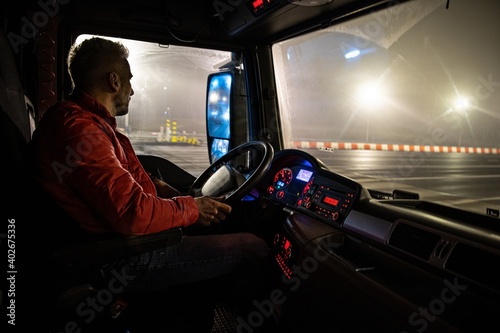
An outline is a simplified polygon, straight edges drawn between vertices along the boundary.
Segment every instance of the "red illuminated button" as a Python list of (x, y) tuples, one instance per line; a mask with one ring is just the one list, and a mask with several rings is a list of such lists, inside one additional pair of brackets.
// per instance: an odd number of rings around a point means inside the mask
[(273, 186), (269, 186), (267, 189), (267, 193), (271, 195), (272, 194), (274, 193), (275, 188)]
[(252, 2), (253, 8), (256, 9), (260, 9), (258, 8), (264, 5), (263, 0), (256, 0)]

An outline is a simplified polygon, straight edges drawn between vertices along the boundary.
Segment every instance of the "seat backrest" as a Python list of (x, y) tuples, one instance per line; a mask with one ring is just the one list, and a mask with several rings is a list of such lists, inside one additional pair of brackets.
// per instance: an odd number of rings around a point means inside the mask
[[(23, 232), (27, 234), (24, 239), (30, 235), (29, 242), (35, 241), (31, 235), (42, 232), (46, 235), (55, 237), (61, 234), (73, 234), (81, 237), (82, 232), (76, 224), (67, 223), (70, 219), (46, 194), (32, 179), (29, 170), (30, 166), (25, 163), (25, 151), (36, 125), (36, 116), (34, 106), (26, 95), (21, 81), (17, 64), (14, 49), (11, 45), (6, 32), (1, 29), (0, 34), (0, 126), (1, 130), (0, 145), (0, 153), (2, 157), (4, 166), (2, 168), (7, 171), (4, 178), (7, 183), (3, 188), (9, 193), (6, 197), (5, 207), (9, 207), (11, 217), (25, 221), (17, 224), (17, 228), (23, 228)], [(56, 239), (44, 239), (45, 244), (55, 244)], [(38, 219), (32, 219), (31, 214), (37, 215)]]
[[(0, 124), (1, 132), (0, 151), (3, 161), (3, 170), (6, 170), (5, 178), (8, 183), (8, 191), (13, 191), (17, 194), (21, 194), (20, 183), (24, 175), (23, 151), (25, 146), (30, 139), (34, 123), (33, 119), (30, 120), (30, 112), (27, 107), (26, 99), (23, 87), (20, 81), (18, 69), (14, 56), (13, 49), (3, 29), (0, 33)], [(9, 195), (13, 201), (20, 199), (13, 196)]]
[[(1, 188), (4, 193), (2, 197), (2, 209), (9, 219), (2, 222), (11, 224), (15, 226), (16, 264), (15, 268), (21, 270), (15, 283), (19, 290), (25, 290), (16, 294), (19, 306), (17, 313), (20, 321), (28, 319), (23, 317), (27, 313), (26, 318), (31, 316), (31, 309), (27, 304), (32, 301), (23, 301), (27, 299), (38, 302), (36, 294), (31, 292), (34, 287), (33, 280), (29, 281), (31, 270), (28, 260), (31, 255), (27, 249), (32, 246), (27, 236), (33, 233), (29, 224), (41, 222), (35, 217), (30, 216), (34, 211), (30, 208), (36, 199), (29, 189), (30, 181), (24, 162), (24, 153), (26, 146), (30, 140), (34, 125), (34, 118), (29, 116), (32, 111), (27, 108), (25, 93), (20, 79), (19, 70), (16, 60), (16, 56), (4, 30), (0, 28), (0, 155), (2, 159), (2, 170), (4, 171)], [(7, 231), (7, 226), (2, 228)]]

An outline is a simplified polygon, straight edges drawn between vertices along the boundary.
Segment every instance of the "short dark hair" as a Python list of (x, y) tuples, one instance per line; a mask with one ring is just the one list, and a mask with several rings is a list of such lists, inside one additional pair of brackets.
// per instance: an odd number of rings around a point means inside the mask
[(71, 48), (67, 60), (69, 74), (72, 81), (73, 88), (78, 87), (85, 88), (94, 85), (102, 79), (111, 71), (115, 70), (122, 74), (122, 59), (127, 59), (129, 54), (128, 49), (119, 41), (113, 41), (98, 37), (93, 37), (78, 44), (75, 43)]

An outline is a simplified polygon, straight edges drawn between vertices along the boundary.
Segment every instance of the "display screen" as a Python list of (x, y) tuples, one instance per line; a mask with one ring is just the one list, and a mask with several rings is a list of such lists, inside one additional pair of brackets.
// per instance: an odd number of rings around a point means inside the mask
[(339, 201), (338, 199), (329, 196), (325, 196), (323, 200), (324, 203), (335, 207), (338, 205)]
[(308, 170), (302, 169), (301, 168), (299, 172), (297, 175), (296, 179), (306, 182), (308, 182), (310, 179), (313, 173), (313, 172)]

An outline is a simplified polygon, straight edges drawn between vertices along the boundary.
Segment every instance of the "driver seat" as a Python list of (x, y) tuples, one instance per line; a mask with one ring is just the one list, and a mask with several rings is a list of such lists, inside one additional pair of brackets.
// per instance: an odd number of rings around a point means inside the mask
[[(1, 137), (0, 144), (5, 173), (3, 190), (7, 192), (2, 201), (8, 216), (4, 230), (15, 230), (16, 259), (11, 264), (10, 270), (16, 279), (16, 307), (15, 322), (20, 331), (35, 332), (139, 332), (159, 332), (158, 326), (151, 325), (153, 314), (161, 319), (162, 331), (177, 332), (187, 332), (186, 326), (193, 332), (209, 331), (213, 322), (214, 302), (211, 297), (206, 297), (203, 302), (196, 301), (204, 290), (203, 286), (188, 286), (160, 294), (129, 295), (120, 292), (128, 280), (118, 272), (109, 279), (104, 279), (101, 273), (101, 267), (109, 262), (126, 258), (158, 248), (180, 243), (183, 233), (180, 228), (149, 235), (129, 237), (109, 237), (105, 239), (88, 239), (76, 225), (30, 178), (24, 159), (24, 153), (36, 123), (35, 111), (25, 94), (20, 80), (14, 53), (4, 30), (0, 28), (0, 119)], [(143, 324), (144, 318), (133, 313), (149, 316), (150, 323)], [(191, 317), (182, 316), (183, 312)]]

